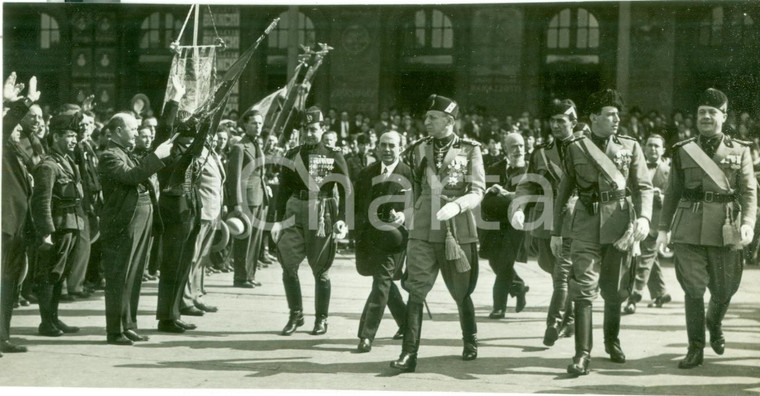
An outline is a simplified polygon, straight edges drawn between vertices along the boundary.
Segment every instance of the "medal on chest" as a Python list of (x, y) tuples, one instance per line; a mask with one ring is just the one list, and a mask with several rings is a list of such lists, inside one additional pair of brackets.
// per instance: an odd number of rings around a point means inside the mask
[(322, 155), (314, 154), (310, 154), (308, 160), (308, 171), (311, 176), (318, 183), (322, 183), (326, 175), (332, 173), (334, 166), (335, 159)]

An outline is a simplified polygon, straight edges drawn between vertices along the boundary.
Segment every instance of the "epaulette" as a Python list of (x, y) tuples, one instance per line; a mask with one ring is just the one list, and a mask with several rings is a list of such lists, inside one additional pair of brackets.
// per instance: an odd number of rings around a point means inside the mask
[(407, 146), (407, 148), (403, 151), (410, 151), (414, 150), (414, 148), (418, 146), (424, 142), (431, 142), (433, 138), (431, 137), (433, 136), (428, 136), (417, 139), (413, 142)]
[(586, 136), (584, 135), (574, 135), (566, 141), (564, 141), (565, 145), (566, 146), (572, 143), (577, 142), (586, 138)]
[(551, 140), (553, 141), (547, 141), (535, 146), (536, 149), (545, 149), (549, 150), (554, 146), (555, 142), (555, 140)]
[(482, 145), (480, 142), (469, 138), (460, 138), (460, 142), (463, 143), (465, 143), (477, 147)]
[(738, 139), (731, 137), (731, 141), (734, 142), (738, 143), (742, 145), (751, 147), (753, 143), (749, 141)]
[(692, 137), (678, 142), (672, 145), (672, 149), (677, 149), (686, 144), (687, 143), (691, 142), (696, 141), (696, 137)]
[(635, 138), (627, 135), (614, 135), (617, 136), (619, 138), (630, 140), (637, 141), (638, 143), (638, 139)]

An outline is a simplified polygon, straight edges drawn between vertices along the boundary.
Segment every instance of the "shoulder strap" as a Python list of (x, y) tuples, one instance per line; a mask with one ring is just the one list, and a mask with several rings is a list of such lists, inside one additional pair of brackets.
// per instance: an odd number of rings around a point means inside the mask
[(563, 170), (556, 163), (549, 161), (545, 153), (546, 148), (540, 148), (539, 151), (543, 161), (546, 165), (547, 169), (557, 180), (561, 180), (564, 174)]
[(693, 141), (682, 146), (682, 148), (687, 155), (697, 164), (718, 187), (726, 191), (726, 192), (731, 191), (730, 183), (725, 174), (711, 158)]
[(590, 139), (581, 139), (579, 142), (591, 161), (610, 183), (618, 187), (616, 189), (624, 189), (627, 183), (625, 178), (608, 156), (599, 149), (596, 145), (589, 143)]

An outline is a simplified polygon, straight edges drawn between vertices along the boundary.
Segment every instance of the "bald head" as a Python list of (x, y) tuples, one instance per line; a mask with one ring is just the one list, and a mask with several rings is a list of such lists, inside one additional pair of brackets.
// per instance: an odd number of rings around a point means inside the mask
[(509, 161), (509, 165), (513, 167), (521, 167), (525, 166), (525, 141), (522, 135), (518, 133), (508, 133), (503, 136), (503, 145)]
[(110, 137), (112, 141), (126, 148), (133, 148), (135, 145), (137, 135), (138, 123), (134, 116), (128, 113), (121, 112), (114, 115), (108, 122), (107, 127), (111, 132)]

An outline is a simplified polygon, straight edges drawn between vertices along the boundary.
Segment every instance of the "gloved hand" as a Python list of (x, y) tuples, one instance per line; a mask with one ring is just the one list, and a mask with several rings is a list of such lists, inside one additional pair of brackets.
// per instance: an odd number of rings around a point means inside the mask
[(563, 243), (563, 238), (560, 236), (552, 236), (550, 242), (550, 246), (551, 250), (555, 257), (560, 257), (561, 255)]
[(437, 213), (436, 217), (438, 221), (445, 221), (450, 219), (460, 213), (460, 207), (457, 203), (453, 202), (446, 203)]
[(662, 251), (670, 242), (670, 233), (665, 231), (659, 231), (658, 234), (656, 241), (655, 247), (657, 251)]
[(521, 210), (517, 210), (513, 215), (511, 222), (511, 225), (517, 230), (521, 230), (524, 228), (525, 216), (524, 212)]

